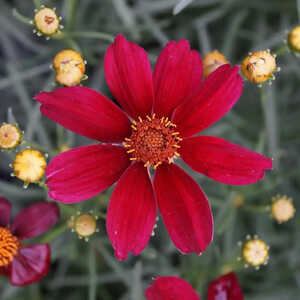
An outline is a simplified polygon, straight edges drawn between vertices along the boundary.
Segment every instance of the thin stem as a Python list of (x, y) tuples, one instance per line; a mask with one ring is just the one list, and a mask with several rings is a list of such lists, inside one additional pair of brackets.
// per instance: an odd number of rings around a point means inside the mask
[(31, 24), (32, 20), (31, 19), (25, 16), (18, 12), (16, 8), (15, 7), (12, 11), (12, 15), (19, 21), (24, 24), (29, 25), (33, 26), (32, 25), (32, 22)]
[(48, 243), (50, 242), (57, 237), (65, 232), (68, 228), (68, 226), (66, 222), (65, 222), (61, 224), (57, 226), (56, 226), (51, 230), (50, 230), (38, 241), (41, 243)]

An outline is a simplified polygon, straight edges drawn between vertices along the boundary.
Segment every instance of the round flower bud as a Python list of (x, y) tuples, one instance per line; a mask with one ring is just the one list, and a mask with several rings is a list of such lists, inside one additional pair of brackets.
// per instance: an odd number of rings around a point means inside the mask
[(34, 21), (36, 28), (38, 32), (47, 36), (50, 36), (56, 33), (59, 29), (59, 18), (58, 18), (54, 9), (44, 7), (37, 11), (34, 17)]
[(288, 45), (290, 49), (296, 52), (300, 52), (300, 26), (296, 26), (296, 27), (292, 29), (288, 35)]
[(268, 51), (261, 51), (249, 54), (243, 61), (241, 67), (242, 74), (250, 81), (256, 83), (261, 83), (266, 81), (270, 79), (276, 70), (276, 63), (275, 56), (273, 55)]
[(219, 67), (225, 64), (229, 63), (223, 54), (222, 55), (219, 51), (215, 50), (206, 54), (203, 59), (203, 77), (205, 78), (213, 72)]
[(242, 257), (246, 264), (246, 265), (250, 265), (259, 268), (259, 266), (267, 264), (269, 257), (269, 246), (262, 240), (256, 237), (252, 238), (248, 236), (247, 238), (248, 240), (243, 244), (242, 249)]
[(22, 139), (22, 133), (19, 129), (17, 125), (15, 125), (7, 123), (3, 123), (0, 127), (0, 147), (1, 149), (10, 150), (15, 148), (21, 143)]
[(56, 81), (61, 84), (67, 86), (75, 86), (79, 84), (84, 77), (85, 67), (85, 63), (81, 55), (77, 52), (73, 50), (61, 50), (55, 57), (53, 61), (53, 66), (56, 72)]
[(243, 206), (245, 202), (245, 199), (243, 195), (238, 194), (238, 195), (235, 196), (233, 200), (233, 202), (234, 206), (238, 208), (239, 207)]
[(273, 201), (271, 207), (271, 213), (274, 219), (279, 223), (283, 223), (288, 221), (293, 218), (293, 217), (295, 213), (295, 209), (291, 199), (286, 196), (278, 196), (273, 198)]
[(72, 216), (68, 223), (69, 227), (78, 234), (79, 238), (84, 238), (87, 242), (89, 238), (89, 237), (93, 235), (94, 233), (99, 231), (97, 228), (97, 221), (98, 217), (93, 215), (92, 213), (82, 213), (78, 212), (78, 214), (76, 217)]
[(27, 183), (35, 183), (41, 180), (45, 172), (47, 164), (45, 156), (41, 152), (37, 150), (31, 149), (26, 149), (19, 152), (16, 156), (13, 163), (13, 171), (15, 176), (19, 179)]

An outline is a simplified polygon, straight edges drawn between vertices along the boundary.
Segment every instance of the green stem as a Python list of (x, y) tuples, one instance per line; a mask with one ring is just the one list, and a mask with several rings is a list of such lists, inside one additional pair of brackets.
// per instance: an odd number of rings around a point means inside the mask
[(278, 56), (289, 52), (290, 50), (287, 45), (285, 45), (279, 48), (274, 51), (272, 51), (272, 53), (277, 55)]
[(267, 205), (260, 205), (262, 206), (254, 205), (244, 205), (240, 207), (242, 208), (240, 209), (242, 209), (246, 211), (257, 213), (267, 213), (269, 210), (269, 206)]
[(39, 241), (41, 243), (48, 243), (50, 242), (57, 237), (63, 233), (68, 229), (68, 226), (66, 222), (54, 227), (53, 229), (48, 231)]
[(22, 14), (18, 12), (16, 8), (15, 7), (12, 11), (12, 15), (19, 21), (24, 24), (29, 25), (30, 25), (32, 26), (32, 22), (31, 24), (32, 20), (31, 19), (27, 17), (22, 15)]
[(78, 31), (68, 32), (64, 31), (64, 32), (52, 36), (53, 38), (58, 39), (64, 39), (72, 37), (85, 38), (98, 39), (106, 41), (111, 43), (112, 42), (114, 41), (114, 37), (112, 35), (100, 32)]

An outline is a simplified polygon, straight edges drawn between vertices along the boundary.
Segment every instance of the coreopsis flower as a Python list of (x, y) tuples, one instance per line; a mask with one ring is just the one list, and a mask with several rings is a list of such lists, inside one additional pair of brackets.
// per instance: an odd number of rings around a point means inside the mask
[[(171, 276), (169, 277), (159, 277), (155, 279), (153, 284), (145, 291), (146, 299), (149, 300), (200, 300), (200, 298), (195, 291), (191, 285), (186, 281), (178, 277)], [(207, 295), (207, 300), (243, 300), (243, 294), (236, 276), (235, 273), (231, 272), (218, 278), (210, 283), (208, 288)]]
[(7, 199), (0, 197), (0, 274), (9, 277), (10, 281), (12, 285), (22, 286), (30, 284), (40, 280), (48, 273), (50, 265), (50, 259), (51, 253), (49, 244), (24, 245), (23, 240), (31, 239), (40, 235), (45, 232), (59, 220), (59, 211), (57, 205), (54, 203), (39, 202), (28, 207), (23, 210), (15, 217), (13, 222), (10, 222), (11, 206)]
[[(179, 157), (196, 171), (222, 183), (241, 185), (253, 183), (262, 178), (266, 169), (272, 169), (272, 160), (261, 155), (216, 137), (195, 134), (207, 128), (221, 118), (235, 104), (242, 92), (242, 80), (238, 73), (238, 67), (222, 66), (203, 81), (201, 59), (197, 52), (191, 49), (187, 40), (169, 42), (162, 51), (152, 74), (150, 64), (145, 51), (137, 45), (127, 41), (122, 35), (118, 35), (113, 44), (108, 48), (105, 58), (105, 74), (109, 87), (124, 110), (99, 93), (86, 87), (72, 87), (58, 89), (52, 92), (42, 92), (34, 98), (41, 103), (41, 112), (51, 119), (69, 129), (82, 135), (104, 143), (79, 147), (63, 153), (53, 159), (46, 170), (47, 182), (50, 197), (60, 202), (69, 203), (80, 202), (96, 195), (117, 182), (109, 203), (107, 218), (107, 231), (118, 259), (126, 259), (130, 252), (137, 255), (144, 249), (148, 242), (155, 224), (158, 206), (170, 236), (177, 248), (184, 253), (202, 253), (211, 241), (213, 233), (212, 213), (206, 196), (195, 180), (175, 163)], [(149, 171), (150, 166), (156, 170), (153, 181)]]

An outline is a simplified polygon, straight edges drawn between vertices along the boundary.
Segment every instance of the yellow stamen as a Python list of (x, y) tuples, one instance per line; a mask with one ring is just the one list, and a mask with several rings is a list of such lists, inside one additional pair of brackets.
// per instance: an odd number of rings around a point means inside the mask
[(131, 125), (131, 128), (136, 131), (138, 129), (133, 125)]
[(173, 147), (176, 148), (180, 148), (182, 147), (176, 144), (174, 144)]
[(136, 159), (138, 158), (133, 157), (129, 159), (132, 161), (138, 160)]
[(131, 149), (127, 151), (127, 153), (131, 153), (135, 151), (135, 149)]
[(160, 165), (163, 163), (161, 162), (156, 163), (153, 167), (155, 169)]
[(179, 156), (178, 157), (181, 155), (177, 152), (174, 152), (175, 156)]
[(150, 162), (148, 160), (144, 165), (144, 167), (146, 167), (150, 166)]
[(131, 141), (131, 139), (129, 138), (125, 138), (125, 141)]
[(142, 118), (139, 116), (138, 118), (141, 124), (143, 122)]
[(146, 118), (150, 121), (152, 121), (152, 120), (147, 114)]
[(154, 113), (153, 112), (152, 119), (155, 119), (156, 114)]

